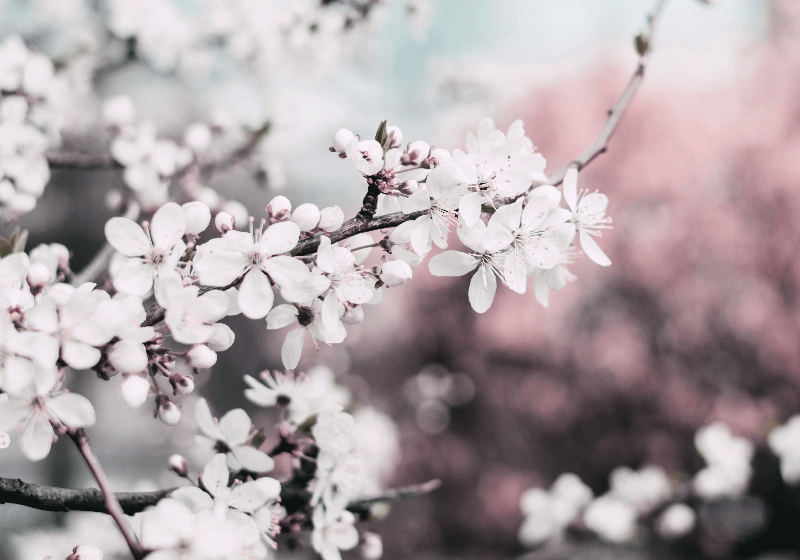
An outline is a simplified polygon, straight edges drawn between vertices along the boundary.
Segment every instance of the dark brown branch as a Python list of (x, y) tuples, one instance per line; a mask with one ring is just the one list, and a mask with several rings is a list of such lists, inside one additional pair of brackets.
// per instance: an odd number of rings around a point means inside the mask
[(47, 152), (45, 155), (50, 167), (54, 168), (75, 169), (89, 170), (96, 169), (106, 169), (121, 168), (122, 166), (115, 162), (110, 155), (91, 155), (78, 153), (62, 152)]
[[(99, 489), (72, 489), (46, 486), (28, 483), (21, 480), (0, 477), (0, 503), (16, 504), (41, 510), (58, 512), (79, 511), (109, 513), (104, 496)], [(384, 494), (352, 501), (348, 505), (348, 509), (356, 513), (367, 510), (370, 505), (381, 502), (390, 502), (406, 499), (431, 492), (442, 485), (438, 479), (423, 484), (387, 490)], [(143, 511), (146, 507), (155, 505), (177, 488), (170, 488), (152, 492), (124, 493), (114, 494), (124, 513), (130, 515)], [(312, 496), (307, 490), (284, 485), (281, 491), (282, 502), (302, 500), (307, 502)]]

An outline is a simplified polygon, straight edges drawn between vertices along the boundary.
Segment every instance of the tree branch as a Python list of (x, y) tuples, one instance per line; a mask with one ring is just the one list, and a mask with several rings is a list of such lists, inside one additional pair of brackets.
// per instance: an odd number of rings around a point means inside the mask
[(121, 168), (122, 166), (115, 162), (110, 155), (91, 155), (78, 153), (64, 152), (46, 152), (45, 156), (51, 168), (92, 170), (99, 169), (106, 169)]
[(579, 171), (600, 155), (606, 152), (609, 140), (615, 131), (621, 118), (635, 95), (644, 79), (646, 66), (651, 48), (656, 25), (666, 3), (666, 0), (658, 0), (655, 10), (648, 18), (648, 30), (637, 38), (637, 46), (641, 45), (644, 51), (640, 52), (638, 65), (633, 75), (617, 101), (609, 111), (606, 122), (596, 139), (573, 161), (555, 173), (549, 176), (547, 184), (557, 186), (561, 184), (569, 168), (574, 166)]
[[(28, 483), (21, 480), (0, 477), (0, 503), (16, 504), (41, 510), (62, 512), (73, 511), (82, 511), (104, 513), (109, 513), (107, 501), (102, 492), (96, 489), (72, 489), (47, 486)], [(346, 508), (357, 513), (367, 510), (374, 503), (396, 501), (406, 499), (431, 492), (441, 486), (441, 481), (437, 479), (423, 484), (391, 489), (380, 495), (351, 501)], [(170, 488), (151, 492), (127, 493), (112, 494), (124, 513), (130, 515), (143, 511), (146, 507), (155, 505), (177, 488)], [(282, 502), (299, 499), (310, 500), (310, 492), (299, 492), (295, 487), (283, 486), (281, 493)]]
[(100, 487), (104, 500), (104, 511), (113, 518), (126, 541), (131, 552), (136, 560), (143, 559), (145, 552), (124, 516), (124, 512), (115, 494), (111, 491), (109, 482), (97, 457), (94, 453), (87, 435), (81, 427), (77, 429), (68, 429), (67, 433), (76, 445)]

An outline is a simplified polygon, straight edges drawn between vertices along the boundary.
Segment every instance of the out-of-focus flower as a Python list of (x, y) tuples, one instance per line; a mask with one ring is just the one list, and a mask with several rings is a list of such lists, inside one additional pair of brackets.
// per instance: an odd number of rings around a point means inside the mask
[(800, 481), (800, 415), (792, 417), (783, 425), (773, 429), (768, 438), (769, 445), (773, 452), (779, 456), (781, 473), (787, 484), (795, 484)]
[(694, 529), (696, 522), (696, 515), (693, 509), (687, 505), (682, 503), (678, 503), (670, 506), (661, 514), (656, 523), (656, 528), (660, 535), (667, 539), (677, 539), (689, 533)]
[(718, 422), (700, 429), (695, 436), (695, 446), (708, 465), (696, 474), (692, 483), (695, 493), (701, 497), (710, 499), (725, 496), (730, 496), (734, 497), (742, 495), (747, 489), (752, 471), (750, 463), (754, 451), (752, 443), (744, 438), (733, 436), (728, 427), (724, 424)]
[(635, 534), (637, 517), (637, 512), (635, 507), (626, 501), (607, 495), (595, 500), (588, 505), (584, 514), (584, 521), (587, 527), (596, 533), (603, 539), (611, 542), (620, 543), (631, 540)]

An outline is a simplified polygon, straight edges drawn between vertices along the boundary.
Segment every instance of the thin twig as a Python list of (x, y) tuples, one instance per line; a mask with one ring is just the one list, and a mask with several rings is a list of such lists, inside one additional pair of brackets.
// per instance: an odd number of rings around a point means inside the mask
[(97, 457), (94, 453), (87, 435), (81, 427), (77, 429), (68, 429), (66, 434), (73, 440), (94, 476), (104, 497), (105, 510), (113, 518), (126, 541), (131, 552), (136, 560), (144, 558), (145, 552), (125, 517), (125, 513), (116, 496), (110, 489), (110, 484)]
[(596, 139), (574, 160), (558, 171), (548, 177), (547, 184), (557, 186), (561, 184), (569, 168), (574, 167), (579, 171), (600, 155), (606, 152), (609, 140), (615, 131), (622, 116), (638, 90), (644, 78), (648, 58), (651, 48), (656, 25), (666, 3), (666, 0), (659, 0), (653, 13), (648, 18), (648, 31), (641, 36), (647, 49), (640, 54), (638, 66), (623, 92), (613, 107), (609, 110), (606, 122)]
[[(92, 282), (99, 278), (107, 268), (108, 264), (113, 256), (115, 251), (113, 247), (106, 241), (100, 251), (95, 255), (90, 263), (78, 274), (71, 280), (71, 285), (76, 287), (88, 282)], [(140, 205), (135, 201), (130, 201), (123, 217), (135, 221), (138, 217), (140, 213)]]
[(349, 502), (348, 509), (364, 508), (376, 503), (398, 501), (422, 495), (427, 494), (439, 488), (442, 484), (440, 479), (434, 479), (421, 484), (402, 487), (387, 490), (383, 494), (371, 497), (363, 498)]

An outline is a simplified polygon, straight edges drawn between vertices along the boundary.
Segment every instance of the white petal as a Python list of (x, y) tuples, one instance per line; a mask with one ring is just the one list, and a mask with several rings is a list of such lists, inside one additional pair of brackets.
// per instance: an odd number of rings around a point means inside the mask
[(339, 268), (334, 257), (330, 240), (328, 236), (321, 236), (316, 258), (316, 264), (322, 271), (330, 274), (336, 272)]
[(491, 222), (486, 228), (483, 239), (483, 251), (491, 252), (496, 251), (501, 251), (511, 245), (514, 239), (512, 233), (501, 224), (496, 222), (491, 224)]
[(145, 296), (152, 287), (153, 283), (153, 274), (155, 269), (152, 264), (140, 261), (131, 260), (127, 262), (113, 278), (114, 287), (119, 291), (128, 294), (140, 297)]
[(52, 445), (54, 435), (54, 431), (48, 420), (41, 414), (33, 414), (26, 424), (23, 434), (20, 440), (20, 447), (25, 457), (32, 461), (38, 461), (43, 459), (48, 455)]
[(422, 255), (427, 252), (431, 242), (432, 224), (432, 220), (430, 216), (421, 216), (415, 220), (415, 224), (410, 237), (412, 247), (415, 252)]
[(245, 276), (239, 289), (238, 302), (243, 315), (251, 319), (257, 319), (265, 317), (272, 307), (274, 300), (274, 294), (267, 278), (259, 268), (252, 268)]
[(298, 310), (294, 305), (286, 304), (281, 304), (271, 310), (267, 317), (267, 329), (276, 329), (284, 327), (297, 322)]
[(324, 299), (322, 308), (321, 319), (325, 328), (332, 331), (337, 329), (339, 321), (339, 304), (338, 297), (334, 289)]
[(403, 213), (410, 214), (418, 211), (429, 210), (431, 207), (431, 201), (429, 193), (426, 188), (422, 188), (413, 193), (410, 197), (399, 199), (399, 203)]
[(237, 446), (232, 452), (234, 456), (243, 466), (246, 470), (256, 473), (268, 472), (274, 469), (274, 460), (265, 453), (249, 446)]
[(216, 496), (221, 488), (227, 488), (229, 477), (229, 472), (225, 455), (221, 453), (217, 453), (206, 465), (202, 474), (202, 482), (204, 487), (208, 490), (211, 495)]
[(592, 236), (582, 229), (580, 231), (580, 237), (581, 247), (588, 257), (597, 264), (603, 266), (609, 266), (611, 263), (610, 259), (604, 253)]
[(297, 284), (281, 287), (281, 294), (283, 298), (290, 302), (303, 303), (307, 303), (313, 300), (318, 296), (327, 291), (331, 283), (329, 277), (315, 273), (309, 273), (307, 277), (301, 282)]
[(145, 255), (149, 252), (151, 245), (144, 232), (140, 226), (130, 219), (119, 217), (113, 217), (105, 224), (105, 235), (110, 245), (116, 250), (129, 257)]
[(575, 167), (570, 167), (566, 173), (562, 183), (563, 192), (564, 198), (571, 210), (575, 210), (577, 202), (577, 188), (578, 172)]
[(193, 201), (182, 205), (182, 209), (186, 219), (186, 233), (191, 234), (199, 234), (207, 228), (211, 219), (211, 212), (209, 208), (205, 203), (197, 201)]
[(200, 430), (210, 438), (216, 440), (223, 440), (224, 438), (222, 431), (218, 425), (214, 420), (207, 402), (204, 398), (200, 397), (197, 401), (195, 407), (195, 419)]
[[(227, 250), (222, 247), (222, 239), (217, 239), (200, 246), (197, 253), (193, 259), (193, 264), (202, 285), (219, 287), (226, 286), (232, 283), (245, 272), (250, 263), (250, 259), (240, 252), (235, 252)], [(230, 231), (225, 237), (234, 232)]]
[(216, 323), (211, 325), (213, 332), (212, 336), (206, 341), (207, 346), (212, 350), (216, 352), (221, 352), (230, 348), (235, 340), (235, 334), (231, 328), (224, 324), (220, 323)]
[(289, 332), (282, 346), (281, 355), (284, 366), (288, 369), (292, 369), (296, 368), (300, 358), (305, 338), (305, 333), (306, 329), (303, 327), (299, 327)]
[(457, 251), (446, 251), (433, 257), (429, 263), (429, 268), (432, 275), (439, 276), (461, 276), (475, 269), (478, 265), (479, 261), (473, 256)]
[(58, 327), (58, 316), (55, 301), (46, 295), (42, 297), (34, 308), (26, 312), (25, 317), (26, 328), (47, 333), (54, 333)]
[(300, 231), (300, 227), (295, 223), (291, 221), (287, 221), (277, 223), (267, 228), (263, 235), (260, 246), (259, 251), (264, 256), (275, 255), (287, 252), (296, 246), (299, 239)]
[(79, 428), (93, 426), (96, 421), (96, 417), (95, 412), (91, 403), (88, 399), (80, 395), (73, 393), (66, 393), (56, 397), (48, 402), (48, 407), (62, 423), (71, 428)]
[(192, 486), (186, 486), (175, 489), (170, 495), (170, 498), (175, 500), (182, 504), (192, 512), (196, 513), (213, 507), (213, 500), (210, 495), (198, 487)]
[(77, 370), (89, 369), (98, 363), (101, 357), (101, 352), (96, 348), (85, 343), (72, 340), (69, 340), (62, 343), (62, 357), (69, 366)]
[(480, 192), (470, 192), (470, 193), (462, 197), (459, 203), (459, 215), (463, 220), (464, 224), (469, 227), (474, 225), (480, 218), (481, 210), (482, 196)]
[(546, 278), (543, 274), (539, 274), (536, 278), (534, 282), (534, 292), (537, 300), (543, 307), (548, 308), (549, 306), (549, 291), (550, 289)]
[(484, 239), (487, 227), (483, 221), (479, 220), (474, 225), (470, 227), (460, 224), (456, 231), (461, 242), (469, 248), (478, 253), (482, 253), (484, 250)]
[(460, 183), (456, 168), (450, 165), (442, 165), (430, 171), (426, 181), (426, 187), (431, 197), (437, 200), (449, 190)]
[(301, 261), (295, 258), (287, 256), (278, 256), (267, 259), (261, 266), (281, 289), (285, 287), (295, 287), (306, 279), (310, 274), (307, 266)]
[(220, 427), (225, 437), (225, 441), (232, 447), (243, 444), (247, 440), (252, 424), (251, 419), (243, 409), (233, 409), (225, 414), (220, 421)]
[(151, 236), (154, 247), (167, 248), (172, 248), (184, 234), (186, 230), (186, 217), (181, 207), (177, 204), (173, 202), (169, 202), (160, 208), (155, 214), (150, 225)]
[(255, 481), (251, 481), (235, 486), (232, 490), (228, 500), (228, 506), (246, 512), (252, 512), (264, 505), (269, 498), (261, 486)]
[(211, 324), (225, 317), (227, 314), (229, 306), (229, 299), (226, 293), (216, 290), (211, 290), (199, 296), (194, 305), (193, 312), (198, 314), (204, 324)]
[[(483, 313), (491, 307), (495, 294), (497, 286), (496, 278), (491, 271), (485, 270), (486, 266), (481, 266), (473, 276), (470, 283), (468, 295), (470, 303), (474, 310), (479, 313)], [(485, 285), (484, 282), (484, 272), (485, 274)]]

